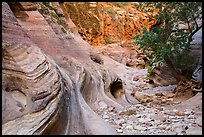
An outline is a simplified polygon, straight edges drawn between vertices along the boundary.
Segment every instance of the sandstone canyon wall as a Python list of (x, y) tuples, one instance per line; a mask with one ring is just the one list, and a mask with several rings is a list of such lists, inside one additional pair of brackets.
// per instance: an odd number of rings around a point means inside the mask
[[(100, 59), (95, 50), (91, 48), (89, 44), (82, 39), (77, 32), (76, 27), (70, 19), (66, 15), (66, 20), (62, 10), (63, 6), (56, 2), (52, 2), (50, 6), (40, 2), (35, 3), (25, 2), (2, 2), (2, 49), (3, 53), (2, 76), (2, 134), (66, 134), (116, 134), (116, 132), (108, 123), (104, 121), (95, 114), (94, 109), (101, 107), (101, 104), (110, 104), (117, 109), (129, 104), (123, 91), (123, 84), (120, 78), (108, 68), (104, 66), (102, 62), (98, 62), (93, 59), (96, 56)], [(90, 57), (90, 53), (95, 56), (92, 58)]]
[(132, 2), (65, 2), (64, 5), (66, 11), (79, 30), (80, 35), (90, 44), (94, 46), (100, 46), (101, 44), (114, 42), (118, 42), (126, 40), (130, 40), (133, 35), (140, 33), (144, 25), (145, 26), (146, 26), (148, 30), (149, 30), (151, 26), (156, 24), (157, 21), (148, 14), (140, 11), (136, 9), (136, 5)]

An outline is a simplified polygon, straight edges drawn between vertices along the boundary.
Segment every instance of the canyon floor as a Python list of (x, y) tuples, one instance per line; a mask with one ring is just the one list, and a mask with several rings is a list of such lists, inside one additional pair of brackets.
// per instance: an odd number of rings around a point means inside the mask
[[(120, 63), (114, 62), (107, 57), (103, 55), (104, 64), (113, 70), (125, 83), (124, 89), (126, 90), (126, 93), (129, 93), (135, 88), (140, 90), (138, 97), (144, 97), (139, 102), (136, 98), (137, 103), (127, 106), (120, 110), (116, 110), (113, 106), (107, 106), (106, 104), (102, 104), (100, 108), (95, 111), (101, 118), (110, 123), (116, 130), (119, 134), (124, 135), (196, 135), (202, 135), (202, 93), (197, 93), (196, 95), (189, 99), (180, 98), (178, 99), (173, 98), (174, 94), (174, 90), (177, 85), (157, 86), (155, 87), (145, 81), (145, 78), (147, 73), (147, 69), (132, 68), (127, 66)], [(138, 81), (133, 81), (134, 77), (138, 77)], [(147, 100), (150, 99), (150, 101)]]

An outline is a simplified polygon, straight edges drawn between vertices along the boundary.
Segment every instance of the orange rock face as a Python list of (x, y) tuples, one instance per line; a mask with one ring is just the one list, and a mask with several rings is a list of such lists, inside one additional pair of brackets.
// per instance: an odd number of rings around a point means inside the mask
[(144, 25), (147, 29), (149, 31), (152, 25), (156, 24), (156, 19), (152, 18), (150, 14), (143, 13), (136, 9), (135, 5), (134, 4), (130, 2), (125, 2), (128, 3), (124, 6), (120, 6), (122, 7), (116, 5), (111, 2), (93, 2), (89, 3), (85, 2), (65, 2), (64, 5), (66, 11), (70, 17), (76, 25), (82, 38), (87, 41), (90, 45), (97, 46), (108, 42), (118, 42), (122, 40), (130, 40), (133, 35), (140, 33)]

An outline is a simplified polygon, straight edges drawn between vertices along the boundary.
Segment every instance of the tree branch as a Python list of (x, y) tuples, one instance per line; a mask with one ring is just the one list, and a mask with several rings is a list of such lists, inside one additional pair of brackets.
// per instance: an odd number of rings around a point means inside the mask
[(198, 27), (198, 25), (196, 20), (194, 16), (195, 15), (192, 15), (193, 19), (194, 23), (195, 21), (196, 27), (197, 29)]
[(192, 37), (201, 27), (202, 29), (202, 23), (200, 27), (199, 25), (191, 34)]
[(188, 31), (189, 29), (190, 33), (192, 33), (192, 29), (190, 25), (190, 23), (187, 18)]
[(188, 38), (188, 43), (190, 46), (190, 43), (192, 40), (193, 35), (201, 28), (202, 28), (202, 25), (198, 27), (191, 33), (190, 34)]
[(181, 74), (175, 67), (170, 59), (171, 58), (167, 55), (165, 55), (164, 58), (165, 63), (167, 64), (171, 72), (171, 73), (175, 79), (179, 82), (179, 81), (184, 80), (184, 81), (187, 80), (186, 77), (181, 75)]

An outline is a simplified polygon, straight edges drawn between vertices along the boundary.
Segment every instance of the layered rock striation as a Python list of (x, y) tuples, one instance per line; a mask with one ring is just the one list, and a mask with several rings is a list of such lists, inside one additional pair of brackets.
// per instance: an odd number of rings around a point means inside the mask
[[(72, 23), (69, 27), (70, 18), (67, 22), (63, 13), (59, 14), (60, 3), (52, 3), (53, 6), (46, 5), (46, 3), (38, 3), (10, 2), (8, 3), (2, 2), (2, 50), (3, 64), (2, 77), (3, 81), (2, 86), (2, 134), (6, 135), (9, 134), (72, 134), (116, 134), (116, 131), (106, 122), (97, 115), (93, 110), (103, 106), (102, 104), (111, 105), (118, 109), (129, 104), (125, 97), (122, 80), (112, 71), (101, 63), (96, 62), (90, 54), (97, 54), (77, 33)], [(51, 15), (58, 14), (65, 24), (61, 24), (57, 18)]]

